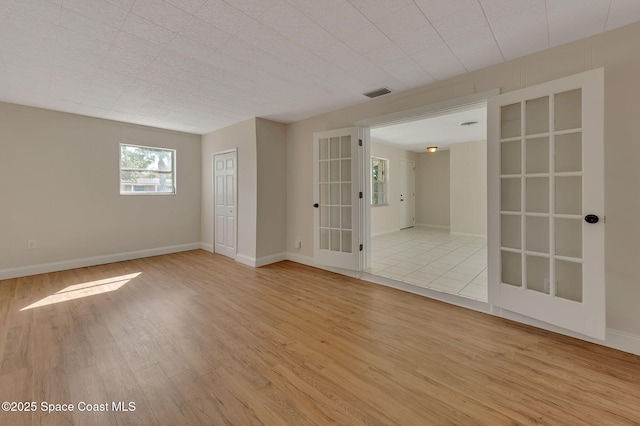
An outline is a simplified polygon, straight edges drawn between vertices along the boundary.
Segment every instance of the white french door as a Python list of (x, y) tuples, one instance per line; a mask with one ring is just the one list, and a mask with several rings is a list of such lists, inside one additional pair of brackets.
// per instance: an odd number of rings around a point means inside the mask
[(236, 208), (237, 168), (237, 152), (236, 151), (215, 155), (213, 163), (214, 167), (214, 250), (215, 252), (235, 259), (236, 255), (237, 212)]
[(605, 338), (604, 222), (604, 72), (598, 69), (489, 98), (488, 105), (489, 179), (489, 304), (598, 339)]
[(357, 128), (343, 129), (314, 133), (314, 257), (316, 263), (333, 267), (354, 270), (360, 270), (360, 219), (362, 207), (362, 190), (360, 186), (360, 173), (361, 159), (359, 153), (360, 147)]

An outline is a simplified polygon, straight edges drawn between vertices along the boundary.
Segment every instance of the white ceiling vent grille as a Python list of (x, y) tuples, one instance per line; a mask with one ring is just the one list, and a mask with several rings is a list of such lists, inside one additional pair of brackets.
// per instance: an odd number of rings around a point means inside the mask
[(391, 93), (391, 91), (387, 88), (382, 87), (384, 88), (377, 89), (363, 94), (366, 96), (370, 98), (374, 98)]

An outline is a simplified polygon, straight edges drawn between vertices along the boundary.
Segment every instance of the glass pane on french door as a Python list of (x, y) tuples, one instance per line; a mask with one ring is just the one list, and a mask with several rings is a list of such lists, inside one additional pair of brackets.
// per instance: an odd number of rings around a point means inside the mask
[(582, 279), (576, 279), (575, 269), (580, 269), (583, 260), (581, 252), (582, 232), (582, 169), (581, 165), (582, 129), (581, 116), (582, 92), (580, 88), (508, 105), (501, 106), (500, 164), (501, 210), (502, 235), (501, 251), (503, 283), (546, 294), (572, 300), (582, 300)]
[(321, 194), (328, 194), (320, 199), (320, 249), (348, 253), (352, 253), (351, 200), (352, 179), (351, 172), (351, 146), (352, 142), (351, 135), (345, 135), (328, 138), (319, 139), (320, 151), (319, 167), (320, 171), (319, 182)]

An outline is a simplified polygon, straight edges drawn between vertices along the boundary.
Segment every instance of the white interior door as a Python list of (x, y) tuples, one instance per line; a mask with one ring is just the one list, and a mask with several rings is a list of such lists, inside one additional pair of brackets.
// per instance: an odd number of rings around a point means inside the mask
[(360, 188), (361, 148), (356, 127), (337, 130), (314, 133), (314, 257), (316, 263), (333, 267), (354, 270), (360, 270), (360, 219), (362, 207), (362, 189)]
[(489, 176), (489, 303), (502, 308), (598, 339), (605, 338), (604, 223), (604, 70), (599, 69), (497, 96), (488, 101)]
[(235, 259), (236, 255), (237, 209), (236, 210), (237, 166), (237, 153), (234, 151), (214, 156), (214, 198), (215, 202), (214, 223), (214, 250), (215, 252)]
[(400, 160), (400, 175), (401, 179), (400, 184), (400, 196), (401, 218), (401, 229), (413, 227), (415, 223), (415, 162), (408, 160)]

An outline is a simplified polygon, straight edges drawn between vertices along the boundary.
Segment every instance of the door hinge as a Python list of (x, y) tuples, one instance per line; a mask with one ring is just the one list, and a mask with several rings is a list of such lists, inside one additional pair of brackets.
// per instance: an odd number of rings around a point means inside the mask
[(363, 251), (363, 244), (360, 244), (359, 246), (359, 250), (362, 251)]
[(363, 146), (363, 142), (362, 139), (359, 139), (359, 146)]
[(362, 199), (363, 197), (363, 192), (359, 192), (359, 198)]

